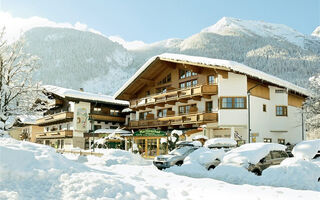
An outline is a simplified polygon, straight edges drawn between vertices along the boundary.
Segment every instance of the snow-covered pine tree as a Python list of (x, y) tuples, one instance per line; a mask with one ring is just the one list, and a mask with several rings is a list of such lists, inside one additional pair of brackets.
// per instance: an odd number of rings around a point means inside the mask
[[(15, 120), (16, 116), (24, 114), (31, 114), (42, 109), (41, 107), (46, 105), (40, 99), (40, 84), (32, 82), (32, 74), (38, 67), (37, 63), (38, 57), (24, 53), (23, 49), (24, 43), (22, 39), (9, 45), (5, 38), (5, 29), (0, 30), (0, 31), (0, 135), (4, 135), (5, 131), (11, 128)], [(36, 105), (35, 102), (39, 102)]]
[(309, 88), (312, 93), (312, 95), (308, 98), (304, 104), (304, 111), (306, 118), (306, 127), (308, 131), (307, 134), (308, 139), (311, 139), (320, 138), (320, 74), (314, 76), (309, 79), (310, 84)]

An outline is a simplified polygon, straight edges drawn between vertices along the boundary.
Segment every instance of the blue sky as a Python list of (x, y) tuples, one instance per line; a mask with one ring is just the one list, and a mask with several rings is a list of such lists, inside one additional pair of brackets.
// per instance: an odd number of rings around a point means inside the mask
[(158, 0), (160, 1), (150, 0), (55, 0), (0, 0), (0, 10), (9, 12), (15, 17), (20, 17), (25, 18), (35, 16), (43, 17), (56, 22), (65, 22), (72, 23), (81, 22), (89, 27), (99, 31), (108, 36), (115, 35), (119, 36), (128, 41), (137, 40), (141, 40), (148, 43), (171, 38), (185, 38), (197, 33), (204, 28), (214, 24), (224, 16), (254, 20), (262, 20), (267, 22), (285, 24), (305, 34), (310, 34), (316, 27), (320, 25), (320, 0), (229, 0)]

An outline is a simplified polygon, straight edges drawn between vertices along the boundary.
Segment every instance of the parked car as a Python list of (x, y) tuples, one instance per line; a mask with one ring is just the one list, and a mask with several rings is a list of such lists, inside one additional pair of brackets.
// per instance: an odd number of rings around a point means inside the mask
[(183, 163), (183, 161), (187, 155), (188, 156), (191, 153), (197, 149), (202, 145), (197, 142), (192, 142), (194, 143), (185, 143), (185, 145), (179, 145), (176, 149), (172, 150), (169, 154), (165, 155), (160, 155), (156, 157), (155, 158), (153, 162), (153, 163), (157, 168), (161, 170), (176, 165), (181, 166)]
[(273, 165), (279, 165), (284, 159), (288, 158), (288, 154), (285, 151), (287, 146), (283, 145), (274, 143), (252, 143), (248, 144), (245, 144), (241, 146), (230, 151), (224, 156), (223, 161), (224, 164), (234, 164), (239, 165), (245, 167), (248, 171), (252, 172), (257, 175), (261, 175), (263, 170)]
[(281, 151), (270, 151), (268, 155), (263, 158), (256, 164), (250, 164), (248, 168), (248, 171), (250, 171), (259, 176), (261, 175), (263, 170), (269, 167), (274, 165), (278, 165), (285, 159), (289, 157), (289, 155), (285, 152), (287, 151), (283, 151), (279, 150)]
[(212, 158), (210, 159), (206, 159), (206, 160), (202, 162), (202, 164), (205, 168), (209, 170), (213, 169), (219, 165), (225, 153), (235, 148), (236, 148), (237, 143), (234, 139), (228, 138), (212, 138), (214, 139), (210, 139), (205, 142), (204, 146), (210, 149), (211, 151), (204, 152), (207, 154), (211, 154), (209, 158)]

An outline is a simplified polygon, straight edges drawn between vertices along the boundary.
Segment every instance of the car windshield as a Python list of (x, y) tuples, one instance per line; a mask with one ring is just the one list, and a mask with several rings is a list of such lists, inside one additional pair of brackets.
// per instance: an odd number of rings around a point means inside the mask
[(178, 156), (183, 155), (189, 151), (192, 147), (188, 146), (182, 146), (184, 147), (180, 147), (173, 150), (168, 154), (173, 155), (180, 155)]

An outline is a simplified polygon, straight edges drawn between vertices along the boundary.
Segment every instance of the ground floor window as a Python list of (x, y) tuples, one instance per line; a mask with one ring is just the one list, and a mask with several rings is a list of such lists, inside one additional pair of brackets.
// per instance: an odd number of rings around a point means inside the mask
[(161, 155), (166, 154), (167, 149), (166, 145), (161, 145), (160, 142), (161, 138), (142, 138), (140, 139), (134, 139), (134, 140), (137, 145), (139, 154), (144, 157), (156, 157), (157, 155)]
[(280, 144), (286, 145), (285, 144), (285, 139), (280, 139), (279, 137), (278, 142)]
[(264, 138), (264, 143), (272, 143), (272, 138)]

